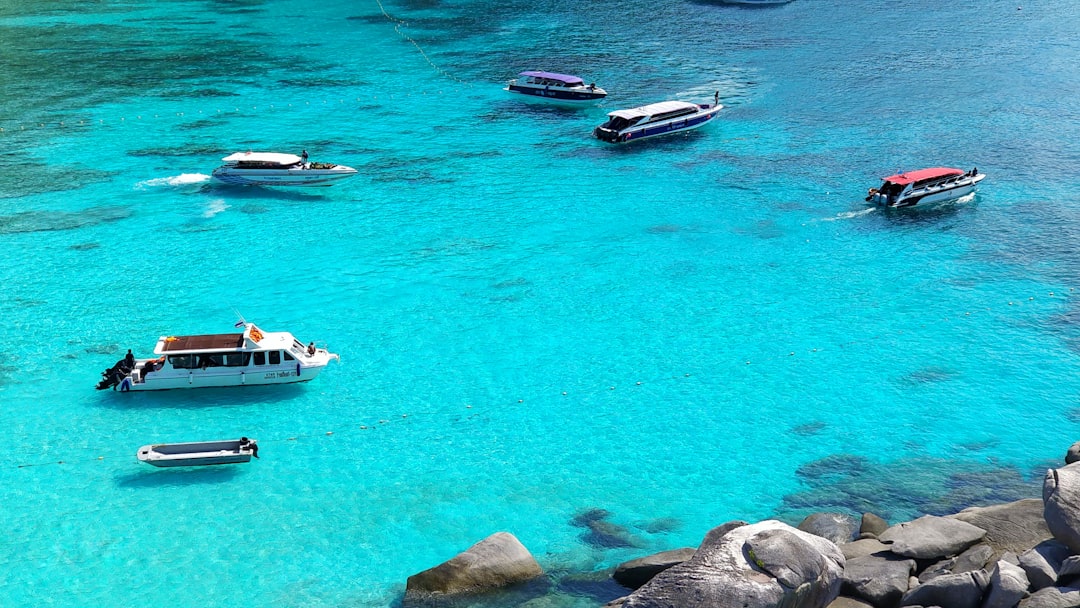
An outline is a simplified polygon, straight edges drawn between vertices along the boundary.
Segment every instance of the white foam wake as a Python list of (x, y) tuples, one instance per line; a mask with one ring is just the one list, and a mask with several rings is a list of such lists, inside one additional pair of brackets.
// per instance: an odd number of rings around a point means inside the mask
[(190, 174), (186, 173), (180, 175), (161, 178), (157, 178), (141, 181), (136, 184), (136, 189), (142, 189), (166, 186), (184, 186), (204, 183), (211, 179), (211, 176), (199, 173)]
[(875, 211), (877, 207), (869, 207), (869, 208), (857, 211), (853, 211), (840, 213), (835, 216), (826, 218), (822, 218), (822, 221), (834, 221), (854, 218), (866, 215)]
[(230, 207), (223, 199), (215, 199), (210, 201), (203, 213), (201, 217), (208, 218), (212, 217), (224, 211)]

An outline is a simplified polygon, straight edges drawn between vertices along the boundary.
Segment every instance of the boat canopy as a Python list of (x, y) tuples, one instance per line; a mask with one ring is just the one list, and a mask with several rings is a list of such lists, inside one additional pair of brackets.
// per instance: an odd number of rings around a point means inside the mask
[(636, 108), (616, 111), (608, 114), (608, 116), (613, 118), (617, 117), (626, 119), (628, 120), (670, 112), (675, 112), (681, 110), (692, 109), (696, 111), (700, 109), (698, 105), (694, 103), (682, 101), (666, 101)]
[(242, 162), (248, 162), (269, 163), (283, 165), (292, 165), (301, 162), (301, 157), (293, 154), (252, 152), (247, 152), (235, 153), (221, 159), (224, 163), (234, 164)]
[(542, 78), (559, 81), (569, 85), (575, 85), (584, 84), (583, 79), (577, 76), (541, 71), (527, 71), (519, 73), (520, 76)]
[(945, 177), (963, 175), (965, 172), (959, 169), (939, 167), (937, 168), (931, 168), (908, 172), (902, 172), (898, 174), (884, 178), (884, 181), (895, 184), (904, 185), (926, 180)]
[(235, 351), (244, 347), (244, 334), (237, 333), (235, 334), (222, 334), (179, 336), (170, 336), (161, 338), (158, 346), (155, 350), (155, 354), (186, 354), (213, 351)]

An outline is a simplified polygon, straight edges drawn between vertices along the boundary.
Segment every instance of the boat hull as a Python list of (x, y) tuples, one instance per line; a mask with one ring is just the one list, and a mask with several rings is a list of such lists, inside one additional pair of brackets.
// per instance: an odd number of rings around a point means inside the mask
[(519, 95), (525, 100), (556, 104), (575, 106), (585, 106), (595, 104), (602, 100), (606, 97), (606, 92), (600, 88), (590, 91), (586, 89), (547, 89), (511, 84), (503, 90)]
[(254, 441), (241, 445), (240, 440), (225, 440), (225, 441), (166, 444), (153, 444), (142, 446), (137, 453), (138, 460), (156, 467), (180, 467), (246, 463), (251, 461), (255, 447)]
[(637, 126), (619, 131), (598, 127), (594, 131), (594, 136), (606, 142), (619, 144), (696, 129), (707, 124), (717, 117), (722, 106), (713, 106), (689, 117), (674, 120)]
[(310, 366), (297, 365), (290, 367), (278, 367), (270, 369), (209, 368), (204, 370), (162, 370), (148, 373), (143, 379), (134, 374), (123, 379), (116, 389), (122, 392), (202, 388), (212, 388), (299, 383), (312, 380), (324, 369), (326, 365)]
[(267, 169), (239, 169), (227, 167), (222, 167), (214, 170), (212, 176), (222, 182), (234, 185), (295, 186), (316, 186), (325, 185), (351, 177), (358, 173), (355, 169), (340, 166), (332, 169), (289, 169), (285, 170)]

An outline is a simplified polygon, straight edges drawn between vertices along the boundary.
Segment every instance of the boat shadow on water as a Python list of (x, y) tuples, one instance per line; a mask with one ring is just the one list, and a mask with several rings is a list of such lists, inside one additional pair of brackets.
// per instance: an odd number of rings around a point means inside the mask
[(974, 212), (976, 208), (974, 195), (968, 195), (959, 199), (921, 206), (901, 208), (877, 207), (880, 212), (875, 214), (882, 222), (892, 226), (904, 227), (937, 224), (946, 219), (950, 219), (965, 213)]
[(117, 486), (127, 488), (157, 488), (171, 486), (188, 486), (227, 483), (232, 481), (242, 473), (241, 469), (234, 466), (182, 467), (155, 469), (117, 475), (114, 480)]
[(211, 194), (225, 196), (231, 200), (249, 200), (253, 201), (268, 200), (278, 200), (304, 202), (329, 200), (328, 193), (325, 189), (328, 185), (320, 186), (291, 186), (271, 187), (227, 184), (214, 180), (201, 186), (198, 192), (202, 194)]

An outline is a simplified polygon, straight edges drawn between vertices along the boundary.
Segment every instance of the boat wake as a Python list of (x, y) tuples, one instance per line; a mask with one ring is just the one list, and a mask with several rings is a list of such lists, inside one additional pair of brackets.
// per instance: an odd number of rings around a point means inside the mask
[(203, 218), (210, 218), (226, 210), (230, 207), (223, 199), (213, 199), (207, 206), (202, 215)]
[(875, 212), (877, 208), (875, 207), (869, 207), (869, 208), (857, 211), (852, 211), (840, 213), (835, 216), (826, 218), (822, 218), (822, 221), (835, 221), (851, 219), (863, 216)]
[(202, 184), (210, 180), (212, 176), (199, 173), (189, 174), (186, 173), (181, 175), (161, 178), (156, 178), (142, 181), (136, 184), (136, 189), (144, 190), (150, 188), (155, 188), (165, 186), (177, 187), (198, 184)]

